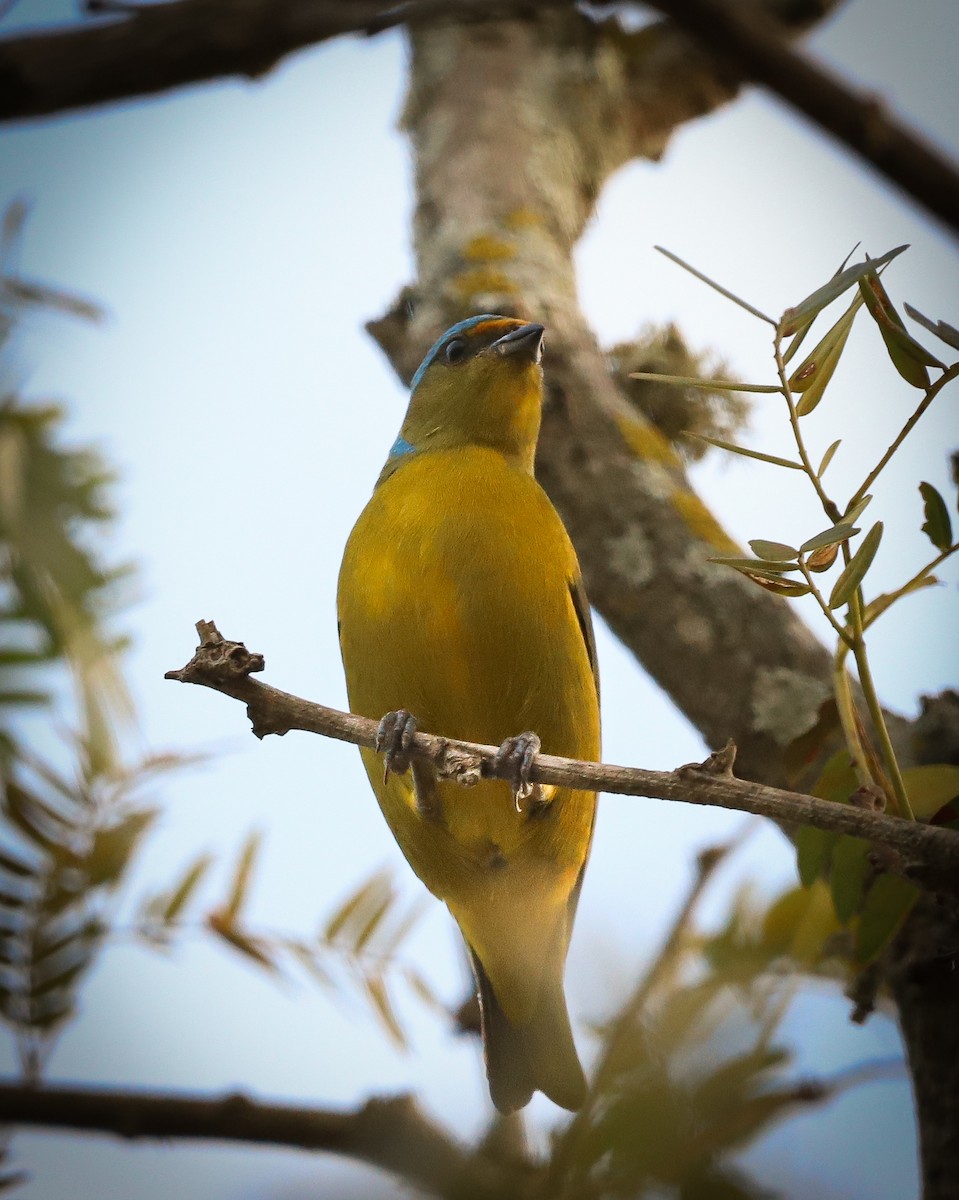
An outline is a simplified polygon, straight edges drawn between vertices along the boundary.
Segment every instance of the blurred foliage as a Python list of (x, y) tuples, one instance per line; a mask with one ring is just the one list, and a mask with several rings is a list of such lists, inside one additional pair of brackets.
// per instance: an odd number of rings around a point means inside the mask
[(107, 565), (101, 549), (115, 517), (109, 494), (115, 478), (99, 454), (89, 449), (64, 448), (57, 439), (64, 412), (58, 404), (25, 404), (13, 386), (12, 343), (17, 324), (37, 308), (57, 310), (92, 320), (101, 318), (103, 312), (89, 301), (19, 277), (17, 263), (27, 205), (17, 200), (8, 207), (0, 229), (0, 767), (13, 751), (12, 715), (28, 706), (52, 706), (53, 665), (67, 665), (73, 678), (86, 752), (95, 769), (108, 769), (115, 759), (115, 724), (130, 717), (130, 703), (117, 663), (123, 641), (107, 627), (119, 604), (119, 582), (129, 576), (130, 566)]
[[(516, 1173), (516, 1188), (503, 1194), (558, 1200), (674, 1196), (698, 1200), (759, 1200), (772, 1194), (740, 1167), (736, 1155), (781, 1122), (870, 1077), (870, 1067), (836, 1081), (795, 1077), (790, 1049), (776, 1037), (794, 994), (810, 975), (842, 978), (843, 935), (825, 883), (789, 889), (764, 907), (743, 890), (720, 929), (706, 934), (696, 925), (696, 908), (707, 883), (732, 846), (704, 851), (695, 883), (661, 951), (646, 967), (622, 1007), (594, 1030), (598, 1052), (584, 1109), (553, 1129), (546, 1158), (531, 1157), (516, 1134), (516, 1118), (497, 1117), (472, 1153)], [(404, 957), (405, 940), (423, 909), (404, 903), (387, 872), (377, 871), (334, 907), (313, 940), (259, 929), (245, 921), (244, 910), (262, 839), (255, 833), (242, 845), (221, 902), (201, 906), (197, 893), (213, 862), (208, 854), (197, 858), (169, 888), (145, 900), (136, 933), (164, 947), (207, 926), (253, 965), (279, 977), (298, 965), (329, 994), (353, 1007), (358, 999), (398, 1048), (409, 1044), (391, 995), (400, 981), (458, 1030), (458, 1012), (437, 1000), (431, 987)]]
[(54, 1033), (75, 1010), (78, 985), (92, 964), (108, 929), (107, 912), (114, 892), (128, 868), (139, 841), (156, 816), (155, 811), (138, 805), (136, 793), (153, 772), (170, 765), (162, 760), (107, 774), (95, 769), (82, 743), (76, 742), (76, 775), (67, 778), (24, 751), (18, 755), (15, 776), (6, 778), (0, 822), (0, 929), (0, 1013), (16, 1035), (24, 1076), (37, 1080)]
[(697, 353), (688, 346), (675, 325), (645, 327), (634, 341), (617, 344), (608, 353), (617, 381), (632, 405), (658, 428), (686, 459), (692, 461), (700, 459), (708, 448), (702, 437), (728, 439), (741, 431), (747, 423), (750, 408), (739, 392), (729, 389), (673, 385), (658, 381), (657, 376), (688, 377), (707, 377), (726, 373), (725, 365), (711, 353)]
[(791, 1071), (792, 1054), (776, 1035), (795, 992), (808, 970), (819, 971), (836, 926), (825, 890), (790, 889), (765, 909), (742, 892), (721, 930), (706, 935), (696, 927), (695, 909), (705, 884), (730, 847), (719, 847), (700, 856), (700, 873), (660, 955), (647, 966), (628, 1001), (599, 1031), (599, 1052), (586, 1104), (554, 1138), (544, 1195), (567, 1198), (678, 1196), (690, 1200), (755, 1200), (772, 1194), (739, 1166), (736, 1155), (789, 1116), (834, 1097), (845, 1083), (795, 1078)]
[(223, 902), (201, 908), (196, 895), (215, 860), (207, 853), (194, 860), (170, 887), (144, 899), (133, 929), (140, 938), (160, 948), (170, 948), (183, 936), (205, 929), (252, 963), (280, 977), (296, 966), (332, 998), (352, 1009), (358, 1001), (367, 1007), (397, 1049), (409, 1049), (408, 1035), (398, 1015), (395, 994), (397, 983), (433, 1010), (447, 1012), (417, 965), (404, 954), (405, 942), (429, 903), (424, 896), (412, 903), (404, 899), (387, 870), (377, 871), (336, 905), (313, 938), (257, 928), (247, 921), (245, 909), (254, 869), (262, 846), (262, 837), (257, 831), (248, 837), (241, 849)]
[[(14, 1031), (24, 1076), (37, 1080), (54, 1033), (75, 1010), (78, 984), (91, 966), (104, 935), (107, 904), (155, 814), (137, 801), (137, 789), (172, 760), (152, 759), (131, 769), (121, 766), (116, 751), (118, 728), (131, 712), (117, 661), (123, 642), (109, 627), (118, 603), (117, 584), (129, 571), (107, 564), (101, 547), (114, 519), (109, 493), (113, 476), (95, 452), (62, 447), (59, 440), (60, 407), (25, 403), (8, 383), (0, 395), (0, 1016)], [(8, 208), (0, 233), (0, 382), (13, 377), (9, 354), (17, 324), (35, 306), (95, 319), (100, 311), (87, 301), (19, 277), (16, 263), (27, 206), (17, 201)], [(65, 676), (73, 682), (75, 718), (66, 717)], [(58, 746), (50, 737), (51, 728), (63, 731)], [(52, 766), (51, 755), (67, 766)], [(66, 732), (75, 719), (78, 731)]]

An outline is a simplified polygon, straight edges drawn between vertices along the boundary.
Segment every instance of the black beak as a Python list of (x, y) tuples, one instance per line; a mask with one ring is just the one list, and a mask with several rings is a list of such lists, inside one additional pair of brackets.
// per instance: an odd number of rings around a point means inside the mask
[(499, 355), (506, 356), (520, 355), (532, 362), (539, 362), (542, 356), (544, 333), (544, 326), (537, 323), (528, 323), (514, 330), (494, 342), (490, 348)]

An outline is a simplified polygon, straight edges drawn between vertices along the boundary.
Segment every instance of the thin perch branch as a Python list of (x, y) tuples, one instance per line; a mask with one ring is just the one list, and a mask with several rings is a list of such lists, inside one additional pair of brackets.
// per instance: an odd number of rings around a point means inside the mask
[[(959, 868), (959, 832), (936, 827), (735, 778), (732, 774), (732, 752), (728, 747), (701, 764), (690, 764), (670, 773), (579, 761), (543, 754), (537, 756), (531, 772), (531, 781), (568, 787), (722, 807), (763, 816), (784, 824), (809, 825), (832, 832), (851, 834), (897, 850), (903, 858), (903, 871), (926, 885), (954, 886)], [(197, 622), (201, 644), (185, 668), (168, 671), (164, 678), (208, 687), (244, 702), (257, 737), (300, 730), (375, 749), (377, 722), (302, 699), (249, 677), (265, 668), (265, 659), (240, 643), (225, 640), (212, 622)], [(469, 787), (483, 777), (497, 777), (495, 758), (498, 748), (417, 732), (409, 753), (432, 763), (439, 774)]]

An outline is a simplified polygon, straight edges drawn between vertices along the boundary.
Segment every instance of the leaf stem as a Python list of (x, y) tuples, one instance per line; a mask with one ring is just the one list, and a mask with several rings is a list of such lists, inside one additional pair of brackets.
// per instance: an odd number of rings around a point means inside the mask
[(901, 772), (872, 676), (863, 634), (862, 593), (860, 587), (850, 600), (849, 611), (853, 637), (852, 652), (855, 658), (860, 681), (875, 734), (879, 742), (881, 752), (897, 804), (899, 815), (911, 820), (915, 818), (905, 787)]
[(959, 377), (959, 361), (947, 369), (939, 379), (927, 389), (923, 398), (883, 456), (851, 499), (847, 508), (851, 508), (865, 496), (878, 476), (929, 406), (938, 393), (950, 382)]
[(827, 516), (836, 524), (841, 520), (841, 514), (837, 506), (826, 493), (809, 457), (802, 435), (796, 406), (789, 383), (785, 364), (782, 354), (781, 335), (777, 332), (774, 342), (774, 353), (781, 386), (781, 391), (787, 403), (790, 423), (802, 465), (812, 483)]
[(844, 639), (838, 646), (833, 665), (833, 690), (837, 706), (837, 710), (847, 748), (849, 752), (854, 773), (860, 786), (876, 785), (870, 765), (870, 758), (862, 739), (859, 721), (856, 711), (849, 674), (846, 668), (846, 660), (850, 647)]
[(804, 555), (800, 554), (798, 560), (799, 567), (810, 590), (810, 593), (818, 603), (823, 614), (829, 622), (840, 639), (849, 649), (853, 648), (853, 640), (848, 630), (837, 619), (820, 591), (806, 562)]

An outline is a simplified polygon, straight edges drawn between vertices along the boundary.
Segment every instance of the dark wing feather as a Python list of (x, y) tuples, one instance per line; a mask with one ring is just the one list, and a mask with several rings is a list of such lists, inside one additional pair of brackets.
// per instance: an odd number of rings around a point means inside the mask
[(599, 673), (594, 634), (589, 603), (581, 576), (569, 581), (569, 591), (577, 621), (583, 638), (595, 682), (597, 697), (599, 697)]

